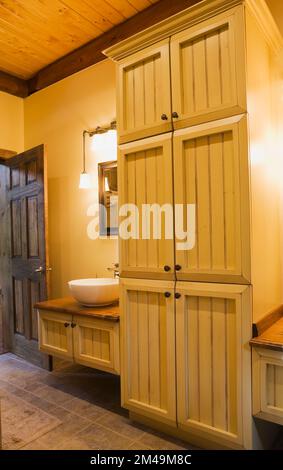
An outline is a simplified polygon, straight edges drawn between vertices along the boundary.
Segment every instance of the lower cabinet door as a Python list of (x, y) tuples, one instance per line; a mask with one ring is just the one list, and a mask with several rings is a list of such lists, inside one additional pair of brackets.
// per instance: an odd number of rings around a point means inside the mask
[(250, 287), (238, 285), (177, 282), (176, 287), (176, 293), (181, 295), (176, 301), (177, 375), (177, 401), (178, 405), (177, 414), (178, 426), (184, 430), (229, 446), (251, 448), (252, 419), (251, 414), (251, 360), (249, 342), (251, 335), (251, 320)]
[(71, 326), (72, 320), (72, 315), (61, 313), (51, 312), (44, 310), (39, 310), (38, 313), (39, 339), (39, 349), (44, 352), (48, 353), (52, 355), (73, 360), (73, 349), (72, 330)]
[(276, 351), (265, 348), (253, 348), (253, 414), (258, 417), (273, 422), (283, 425), (283, 351)]
[(175, 325), (174, 302), (174, 282), (168, 281), (152, 281), (132, 279), (121, 279), (121, 293), (120, 297), (121, 307), (121, 352), (122, 362), (121, 366), (122, 388), (122, 406), (133, 412), (176, 426), (176, 401), (175, 386), (176, 382), (175, 369)]
[(119, 322), (110, 321), (78, 316), (74, 316), (73, 320), (74, 324), (73, 332), (74, 352), (74, 356), (75, 362), (91, 367), (117, 374), (119, 374), (120, 368), (119, 333)]

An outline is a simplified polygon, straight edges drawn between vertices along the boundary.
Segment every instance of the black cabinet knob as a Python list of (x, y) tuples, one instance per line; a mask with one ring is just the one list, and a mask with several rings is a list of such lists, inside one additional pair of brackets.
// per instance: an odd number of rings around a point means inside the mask
[(168, 116), (167, 115), (163, 113), (161, 116), (161, 120), (168, 120)]
[(175, 110), (172, 114), (172, 118), (178, 118), (179, 116), (177, 112)]
[(178, 299), (182, 296), (181, 295), (180, 293), (175, 293), (175, 298)]
[(180, 265), (176, 264), (175, 266), (175, 270), (178, 271), (180, 271), (182, 269)]
[(69, 327), (70, 323), (66, 322), (65, 321), (64, 326), (65, 328)]
[(170, 266), (166, 265), (164, 267), (164, 271), (168, 272), (169, 271), (171, 270)]
[(72, 322), (71, 324), (71, 328), (75, 328), (76, 326), (76, 324)]
[(171, 293), (169, 292), (165, 292), (164, 295), (167, 299), (168, 298), (171, 296)]

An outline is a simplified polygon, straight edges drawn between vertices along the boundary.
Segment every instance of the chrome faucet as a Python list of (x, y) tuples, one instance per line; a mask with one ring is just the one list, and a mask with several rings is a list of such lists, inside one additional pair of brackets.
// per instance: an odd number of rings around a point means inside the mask
[(119, 263), (113, 263), (113, 267), (108, 267), (107, 269), (108, 271), (112, 271), (113, 273), (114, 278), (119, 278), (120, 274), (119, 273)]

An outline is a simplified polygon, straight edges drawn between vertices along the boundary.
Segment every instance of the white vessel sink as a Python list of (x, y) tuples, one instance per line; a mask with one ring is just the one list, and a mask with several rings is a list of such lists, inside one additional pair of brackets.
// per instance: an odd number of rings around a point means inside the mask
[(110, 278), (95, 278), (91, 279), (85, 279), (75, 280), (69, 281), (69, 288), (72, 295), (78, 302), (84, 306), (89, 307), (108, 305), (115, 303), (119, 298), (119, 280)]

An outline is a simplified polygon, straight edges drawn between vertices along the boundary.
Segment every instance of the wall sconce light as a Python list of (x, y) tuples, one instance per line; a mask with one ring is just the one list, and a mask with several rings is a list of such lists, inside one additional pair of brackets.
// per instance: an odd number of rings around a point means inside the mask
[(80, 176), (80, 180), (79, 187), (81, 189), (90, 189), (91, 187), (91, 178), (89, 173), (87, 173), (86, 168), (86, 156), (85, 141), (86, 135), (89, 135), (89, 137), (93, 137), (94, 135), (107, 133), (108, 131), (115, 130), (116, 130), (117, 127), (116, 122), (115, 120), (110, 123), (110, 126), (104, 126), (102, 127), (98, 126), (93, 130), (84, 130), (83, 133), (83, 170)]

